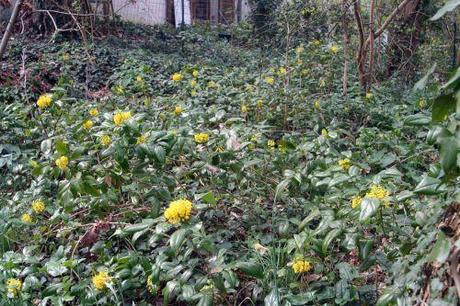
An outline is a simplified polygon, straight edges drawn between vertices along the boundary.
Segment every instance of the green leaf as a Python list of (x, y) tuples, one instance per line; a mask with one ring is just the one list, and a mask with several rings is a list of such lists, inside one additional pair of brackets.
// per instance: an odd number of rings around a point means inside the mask
[(436, 62), (424, 76), (422, 79), (421, 79), (414, 85), (413, 90), (413, 91), (422, 90), (425, 88), (429, 78), (434, 72), (436, 68), (437, 65)]
[(67, 272), (68, 270), (61, 262), (55, 261), (50, 261), (45, 264), (46, 271), (52, 276), (55, 277), (60, 276)]
[(415, 115), (410, 115), (405, 118), (404, 120), (404, 124), (407, 126), (421, 126), (430, 124), (431, 120), (429, 117), (423, 114), (413, 114)]
[(209, 192), (197, 195), (196, 198), (197, 199), (203, 201), (203, 202), (211, 205), (215, 205), (217, 202), (217, 201), (214, 196), (212, 192), (213, 191), (209, 191)]
[(392, 292), (388, 292), (390, 293), (385, 293), (380, 296), (378, 300), (376, 305), (378, 306), (382, 306), (393, 305), (395, 298), (394, 293)]
[(295, 295), (288, 296), (287, 299), (291, 304), (296, 306), (305, 305), (314, 300), (315, 298), (316, 291), (310, 291), (312, 292), (308, 292)]
[(269, 294), (265, 297), (264, 301), (264, 305), (267, 306), (276, 306), (280, 305), (280, 300), (279, 291), (277, 287), (274, 287)]
[(456, 168), (457, 162), (458, 146), (457, 141), (455, 137), (445, 137), (447, 138), (442, 138), (440, 142), (440, 161), (443, 169), (446, 173), (450, 173), (452, 170)]
[(440, 9), (438, 11), (430, 20), (433, 21), (435, 21), (439, 19), (447, 13), (453, 11), (456, 7), (460, 5), (460, 0), (450, 0)]
[(169, 241), (170, 243), (171, 248), (175, 250), (177, 253), (177, 251), (180, 247), (185, 239), (186, 236), (188, 232), (188, 230), (184, 229), (178, 229), (172, 234)]
[(456, 102), (457, 102), (453, 94), (448, 94), (446, 95), (442, 95), (438, 97), (434, 100), (432, 112), (432, 120), (435, 122), (441, 122), (445, 120), (448, 115), (456, 111)]
[(238, 262), (235, 266), (247, 275), (257, 278), (262, 279), (264, 278), (264, 272), (262, 266), (259, 264), (251, 262)]
[(377, 211), (380, 205), (380, 201), (377, 199), (368, 198), (364, 198), (360, 206), (361, 208), (359, 219), (360, 221), (364, 221), (368, 219), (374, 215)]
[(203, 294), (198, 303), (197, 302), (197, 306), (212, 306), (213, 304), (213, 300), (211, 296), (207, 294)]
[(323, 254), (326, 254), (330, 244), (331, 244), (333, 240), (341, 234), (342, 230), (343, 229), (337, 228), (329, 232), (324, 239), (322, 245), (322, 250)]
[(301, 223), (300, 223), (298, 227), (300, 232), (301, 231), (302, 231), (308, 223), (320, 215), (320, 213), (319, 209), (315, 208), (315, 209), (311, 211), (309, 215), (303, 219)]
[(449, 256), (451, 244), (449, 239), (447, 238), (443, 232), (439, 232), (438, 237), (434, 246), (431, 252), (428, 257), (429, 262), (430, 261), (436, 261), (440, 263), (441, 264), (445, 262)]
[(422, 180), (416, 187), (413, 193), (429, 195), (433, 195), (438, 194), (442, 192), (444, 188), (440, 188), (442, 187), (442, 183), (439, 179), (427, 176), (425, 176)]
[(445, 89), (451, 87), (451, 86), (456, 84), (460, 79), (460, 67), (458, 68), (457, 68), (456, 72), (453, 77), (451, 77), (447, 83), (442, 86), (441, 85), (441, 89)]

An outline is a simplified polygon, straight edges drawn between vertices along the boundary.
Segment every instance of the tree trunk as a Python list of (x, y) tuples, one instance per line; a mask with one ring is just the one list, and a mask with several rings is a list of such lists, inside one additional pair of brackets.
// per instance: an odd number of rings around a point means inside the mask
[(16, 20), (20, 10), (21, 5), (23, 1), (24, 0), (17, 0), (17, 1), (13, 9), (13, 11), (8, 24), (7, 26), (0, 45), (0, 60), (2, 59), (4, 54), (6, 50), (7, 44), (11, 35), (13, 31), (14, 24)]
[(401, 12), (399, 16), (395, 19), (394, 24), (389, 30), (389, 43), (388, 50), (387, 73), (387, 77), (391, 76), (396, 72), (403, 68), (410, 75), (415, 68), (414, 55), (420, 43), (422, 28), (422, 24), (424, 17), (422, 10), (422, 4), (420, 0), (412, 0)]

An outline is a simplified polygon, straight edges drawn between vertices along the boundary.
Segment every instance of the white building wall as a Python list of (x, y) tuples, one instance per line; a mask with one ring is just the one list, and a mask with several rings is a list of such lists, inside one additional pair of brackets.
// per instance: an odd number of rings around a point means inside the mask
[(120, 15), (124, 19), (136, 23), (151, 25), (165, 23), (166, 21), (166, 0), (138, 0), (134, 1), (126, 0), (113, 0), (115, 14)]

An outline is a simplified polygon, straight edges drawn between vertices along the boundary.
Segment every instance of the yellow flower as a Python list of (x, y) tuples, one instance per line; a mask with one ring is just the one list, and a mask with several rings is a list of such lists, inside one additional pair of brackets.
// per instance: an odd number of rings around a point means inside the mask
[(269, 150), (274, 150), (275, 146), (275, 141), (270, 139), (270, 140), (267, 141), (267, 145)]
[(25, 213), (21, 216), (21, 221), (25, 223), (30, 224), (33, 222), (32, 218), (29, 214)]
[(32, 202), (32, 209), (35, 213), (39, 214), (43, 212), (45, 209), (45, 205), (43, 201), (41, 200), (37, 200)]
[(299, 46), (295, 49), (295, 51), (298, 55), (299, 54), (303, 53), (305, 49), (304, 49), (303, 45), (301, 45)]
[(367, 100), (371, 100), (373, 98), (373, 94), (371, 92), (367, 92), (365, 96), (365, 97)]
[(427, 101), (424, 99), (420, 99), (418, 103), (419, 107), (421, 108), (425, 108), (427, 105)]
[(190, 94), (192, 97), (196, 96), (197, 95), (197, 91), (196, 90), (192, 90)]
[(142, 82), (143, 80), (142, 76), (141, 75), (137, 75), (139, 76), (136, 76), (136, 81), (138, 82)]
[(93, 122), (90, 120), (86, 120), (83, 124), (83, 128), (87, 130), (91, 129), (93, 126)]
[(64, 53), (63, 55), (62, 53), (62, 60), (64, 61), (68, 61), (70, 59), (70, 55), (68, 53)]
[(68, 157), (64, 156), (59, 157), (61, 158), (56, 159), (55, 164), (56, 162), (56, 166), (62, 170), (66, 170), (69, 162)]
[(6, 286), (7, 284), (7, 294), (9, 298), (14, 298), (18, 296), (21, 290), (22, 286), (22, 281), (18, 279), (13, 278), (9, 278), (7, 281)]
[(102, 137), (101, 135), (100, 141), (102, 145), (106, 147), (110, 145), (112, 140), (111, 137), (112, 136), (107, 135), (103, 135)]
[(338, 51), (339, 50), (337, 46), (336, 45), (332, 45), (330, 48), (330, 51), (334, 54), (336, 54)]
[(218, 146), (215, 150), (215, 152), (220, 153), (224, 152), (225, 151), (224, 147), (220, 146)]
[(198, 70), (193, 70), (192, 75), (194, 75), (192, 76), (196, 78), (200, 75), (199, 74)]
[(321, 41), (319, 40), (314, 40), (313, 43), (313, 45), (317, 46), (321, 45)]
[(319, 86), (321, 87), (325, 87), (326, 86), (326, 82), (324, 78), (320, 78), (319, 82)]
[(191, 80), (190, 83), (191, 86), (194, 87), (197, 85), (197, 81), (195, 80)]
[(339, 165), (343, 170), (347, 170), (351, 167), (351, 163), (350, 159), (342, 159), (338, 161)]
[(114, 87), (114, 92), (119, 95), (120, 95), (124, 94), (124, 90), (123, 86), (119, 85), (118, 85)]
[(92, 108), (89, 110), (89, 114), (94, 117), (98, 115), (98, 109), (96, 108)]
[(208, 142), (209, 138), (209, 135), (206, 133), (197, 133), (199, 134), (195, 134), (194, 137), (195, 142), (200, 144)]
[(216, 88), (217, 86), (217, 84), (213, 81), (209, 81), (207, 85), (209, 89), (210, 88)]
[(361, 198), (363, 197), (358, 196), (354, 196), (351, 200), (351, 207), (354, 209), (360, 206), (363, 199)]
[(192, 202), (189, 201), (184, 199), (179, 199), (181, 200), (177, 200), (170, 203), (168, 208), (164, 211), (164, 216), (169, 223), (174, 224), (175, 224), (189, 220), (191, 214), (192, 208)]
[(298, 274), (310, 271), (312, 267), (311, 263), (302, 259), (296, 259), (292, 265), (292, 270), (293, 268), (294, 273)]
[(279, 74), (282, 75), (286, 74), (287, 71), (285, 67), (280, 67), (278, 71)]
[(329, 137), (329, 133), (327, 129), (323, 128), (321, 131), (321, 135), (325, 138), (328, 138)]
[(372, 198), (377, 199), (382, 201), (385, 206), (388, 206), (390, 203), (390, 198), (389, 200), (390, 192), (383, 187), (375, 184), (371, 186), (370, 190), (366, 193), (365, 197), (368, 198)]
[(37, 161), (33, 160), (30, 161), (30, 166), (33, 168), (35, 168), (39, 166), (39, 163)]
[(178, 106), (180, 105), (176, 106), (174, 110), (174, 114), (177, 116), (181, 115), (183, 108), (182, 110), (182, 106)]
[(108, 283), (111, 281), (111, 277), (109, 276), (107, 271), (101, 271), (92, 277), (92, 282), (94, 286), (97, 290), (102, 290), (106, 288)]
[(248, 108), (244, 103), (241, 107), (241, 112), (243, 113), (247, 113), (248, 112)]
[(137, 139), (136, 143), (139, 144), (144, 144), (146, 141), (146, 136), (144, 135), (140, 135), (142, 136), (137, 137)]
[(279, 146), (278, 147), (280, 152), (282, 153), (286, 153), (287, 151), (287, 142), (283, 140), (279, 142)]
[(270, 85), (273, 85), (275, 81), (273, 77), (266, 77), (265, 80), (266, 83)]
[(174, 73), (172, 77), (172, 80), (177, 82), (182, 80), (182, 75), (179, 73)]
[(321, 100), (316, 100), (314, 103), (314, 108), (318, 110), (321, 108), (320, 101)]
[(256, 104), (257, 108), (262, 108), (263, 106), (263, 100), (259, 99), (260, 100), (257, 100)]
[(52, 102), (52, 95), (50, 94), (44, 94), (40, 96), (36, 103), (39, 108), (40, 109), (44, 109), (50, 106)]
[(147, 290), (151, 293), (154, 293), (155, 290), (153, 289), (156, 287), (154, 287), (152, 275), (151, 275), (147, 278), (147, 282), (146, 286)]
[(131, 118), (131, 116), (132, 116), (130, 111), (126, 111), (128, 112), (118, 112), (113, 115), (113, 120), (115, 124), (115, 125), (119, 126), (123, 124), (123, 123)]

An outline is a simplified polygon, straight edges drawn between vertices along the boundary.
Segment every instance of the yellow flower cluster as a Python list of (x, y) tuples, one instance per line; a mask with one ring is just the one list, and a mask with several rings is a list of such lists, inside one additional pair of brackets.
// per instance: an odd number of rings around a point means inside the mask
[(146, 141), (146, 136), (144, 135), (140, 135), (142, 136), (137, 137), (136, 143), (139, 144), (144, 144)]
[(182, 111), (183, 111), (182, 106), (178, 105), (179, 106), (176, 106), (174, 110), (174, 114), (177, 116), (181, 115)]
[(312, 267), (311, 263), (302, 259), (299, 259), (295, 260), (292, 266), (294, 273), (298, 274), (306, 272), (308, 272)]
[(69, 162), (68, 157), (64, 156), (61, 156), (61, 157), (55, 160), (56, 166), (62, 170), (66, 170)]
[(197, 133), (199, 134), (195, 134), (194, 137), (195, 142), (201, 144), (208, 142), (209, 138), (209, 135), (206, 133)]
[(115, 124), (115, 125), (119, 126), (123, 124), (125, 121), (129, 120), (132, 116), (130, 111), (126, 111), (128, 112), (118, 112), (113, 115), (113, 120)]
[(83, 124), (83, 128), (87, 130), (89, 130), (93, 127), (93, 123), (92, 120), (86, 120)]
[(360, 206), (363, 199), (359, 196), (356, 196), (351, 199), (351, 207), (354, 209)]
[(189, 201), (184, 199), (180, 199), (182, 200), (177, 200), (170, 203), (168, 208), (165, 210), (164, 215), (167, 221), (172, 224), (178, 224), (176, 223), (187, 221), (190, 217), (190, 216), (192, 209), (192, 202)]
[(32, 202), (32, 209), (35, 213), (39, 214), (43, 212), (45, 209), (45, 205), (43, 201), (41, 200), (37, 200)]
[(342, 169), (346, 171), (351, 167), (351, 163), (350, 159), (346, 158), (348, 159), (342, 159), (338, 161), (339, 165)]
[(332, 45), (330, 48), (330, 51), (334, 54), (336, 54), (338, 51), (339, 50), (337, 46), (336, 45)]
[(13, 278), (9, 278), (7, 281), (7, 287), (8, 297), (13, 298), (18, 296), (21, 290), (22, 286), (22, 281), (18, 279)]
[(244, 113), (244, 114), (248, 112), (248, 108), (244, 103), (241, 107), (241, 112)]
[(97, 290), (102, 290), (106, 288), (108, 283), (111, 281), (111, 277), (109, 276), (107, 271), (101, 271), (92, 277), (92, 282), (94, 286)]
[(373, 94), (371, 92), (367, 92), (365, 96), (365, 97), (367, 100), (371, 100), (373, 98)]
[(21, 216), (21, 221), (25, 223), (30, 224), (33, 222), (32, 218), (29, 214), (25, 213)]
[(263, 100), (260, 99), (256, 101), (256, 104), (257, 108), (262, 108), (263, 106)]
[(266, 77), (265, 80), (266, 83), (270, 85), (273, 85), (275, 81), (273, 77)]
[(40, 109), (44, 109), (50, 106), (52, 102), (52, 98), (51, 94), (44, 94), (40, 96), (36, 103), (39, 108)]
[(267, 145), (269, 149), (270, 150), (274, 150), (275, 146), (275, 141), (270, 139), (270, 140), (267, 141)]
[(94, 117), (98, 115), (98, 109), (96, 108), (92, 108), (89, 110), (89, 114)]
[(172, 80), (177, 82), (182, 80), (182, 75), (179, 73), (174, 73), (172, 76)]
[(150, 293), (154, 293), (154, 286), (152, 276), (150, 275), (147, 279), (147, 286), (146, 284), (147, 289)]
[(390, 193), (390, 192), (383, 187), (379, 185), (375, 185), (375, 184), (371, 186), (370, 190), (366, 193), (365, 197), (370, 198), (378, 199), (382, 201), (385, 206), (388, 206), (390, 201), (389, 199)]
[(329, 133), (328, 130), (323, 128), (321, 131), (321, 135), (325, 138), (328, 138), (329, 137)]
[(209, 81), (207, 85), (209, 89), (210, 88), (217, 88), (218, 84), (213, 81)]
[(100, 140), (102, 145), (106, 147), (110, 145), (112, 140), (111, 138), (112, 137), (108, 135), (105, 135), (101, 136)]
[(302, 44), (298, 46), (295, 50), (296, 53), (299, 54), (303, 53), (305, 50)]
[(199, 75), (199, 74), (198, 70), (194, 70), (192, 73), (193, 77), (197, 78)]
[(318, 110), (321, 108), (320, 101), (321, 100), (316, 100), (314, 103), (314, 108)]
[(197, 81), (195, 80), (191, 80), (190, 83), (191, 86), (194, 87), (197, 85)]

